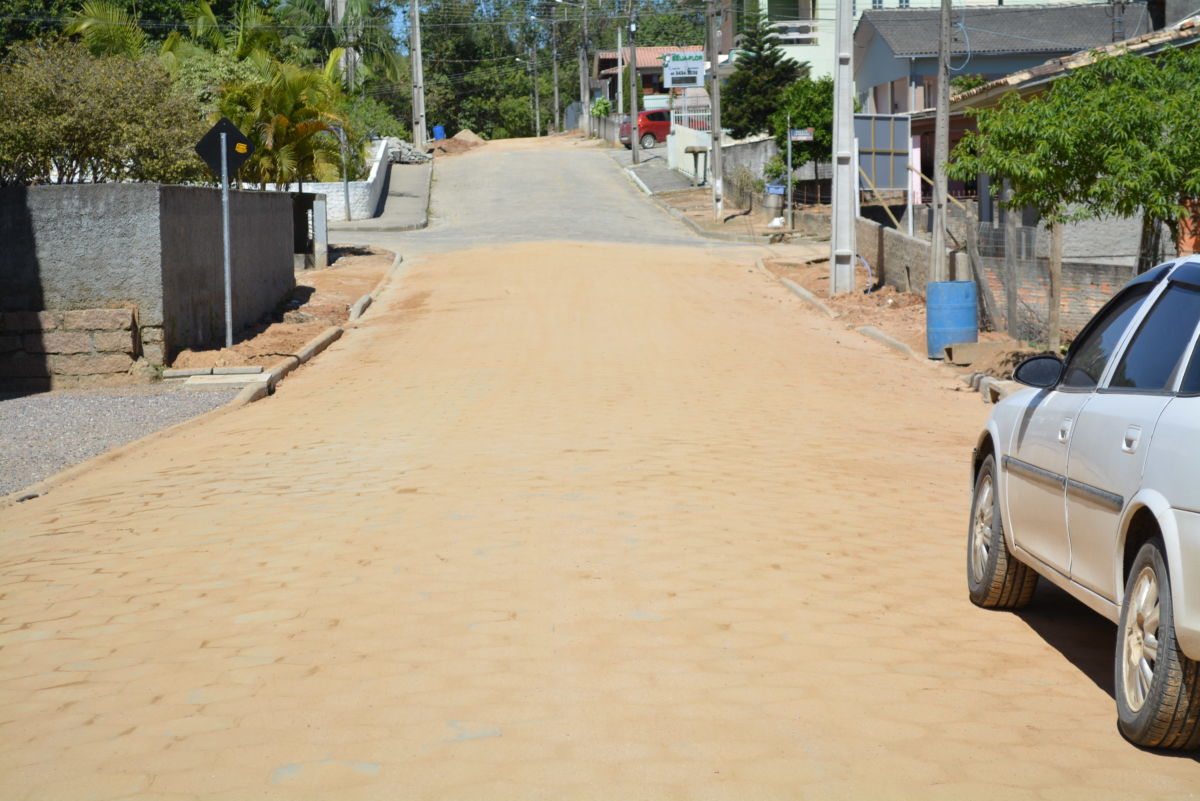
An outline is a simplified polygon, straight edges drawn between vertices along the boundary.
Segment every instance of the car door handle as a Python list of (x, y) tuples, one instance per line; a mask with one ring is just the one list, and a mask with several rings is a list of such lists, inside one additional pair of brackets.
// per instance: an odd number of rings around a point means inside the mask
[(1066, 443), (1069, 438), (1073, 422), (1072, 418), (1065, 418), (1061, 424), (1058, 433), (1058, 441), (1061, 443)]
[(1136, 451), (1140, 441), (1141, 427), (1134, 425), (1130, 425), (1124, 435), (1122, 443), (1122, 451), (1132, 454)]

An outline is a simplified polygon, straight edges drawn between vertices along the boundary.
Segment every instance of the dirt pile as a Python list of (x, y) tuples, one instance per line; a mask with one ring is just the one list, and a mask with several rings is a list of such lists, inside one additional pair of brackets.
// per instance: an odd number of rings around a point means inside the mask
[(463, 129), (454, 135), (453, 139), (474, 144), (482, 144), (486, 141), (469, 129)]

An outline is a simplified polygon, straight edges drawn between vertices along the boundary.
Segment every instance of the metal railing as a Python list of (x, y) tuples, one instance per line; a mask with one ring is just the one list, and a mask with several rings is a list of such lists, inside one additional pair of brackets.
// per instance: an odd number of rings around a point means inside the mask
[(712, 112), (711, 107), (695, 108), (684, 107), (673, 110), (671, 116), (672, 127), (684, 127), (700, 131), (712, 131)]

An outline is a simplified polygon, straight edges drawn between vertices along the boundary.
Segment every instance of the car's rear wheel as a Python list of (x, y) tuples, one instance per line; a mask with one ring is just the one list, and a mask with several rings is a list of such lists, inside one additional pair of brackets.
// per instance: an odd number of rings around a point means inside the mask
[(1143, 545), (1136, 556), (1126, 585), (1119, 623), (1115, 659), (1115, 680), (1119, 730), (1131, 741), (1141, 746), (1176, 749), (1200, 748), (1200, 664), (1181, 653), (1175, 639), (1170, 584), (1161, 538), (1155, 537)]
[(657, 143), (656, 137), (652, 134), (644, 134), (640, 139), (640, 144), (643, 149), (651, 149), (655, 147)]
[(976, 478), (968, 535), (967, 572), (969, 595), (974, 604), (988, 608), (1018, 608), (1028, 604), (1036, 588), (1038, 576), (1031, 568), (1013, 558), (1006, 546), (999, 502), (994, 455), (987, 455)]

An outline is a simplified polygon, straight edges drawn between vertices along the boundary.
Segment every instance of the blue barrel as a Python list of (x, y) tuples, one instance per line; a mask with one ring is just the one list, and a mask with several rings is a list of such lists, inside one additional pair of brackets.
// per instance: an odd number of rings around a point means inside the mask
[(978, 338), (977, 287), (973, 281), (929, 282), (926, 287), (927, 343), (928, 356), (932, 359), (944, 359), (944, 347), (952, 344), (977, 342)]
[(436, 125), (433, 127), (434, 139), (439, 140), (445, 139), (445, 129), (443, 125)]

